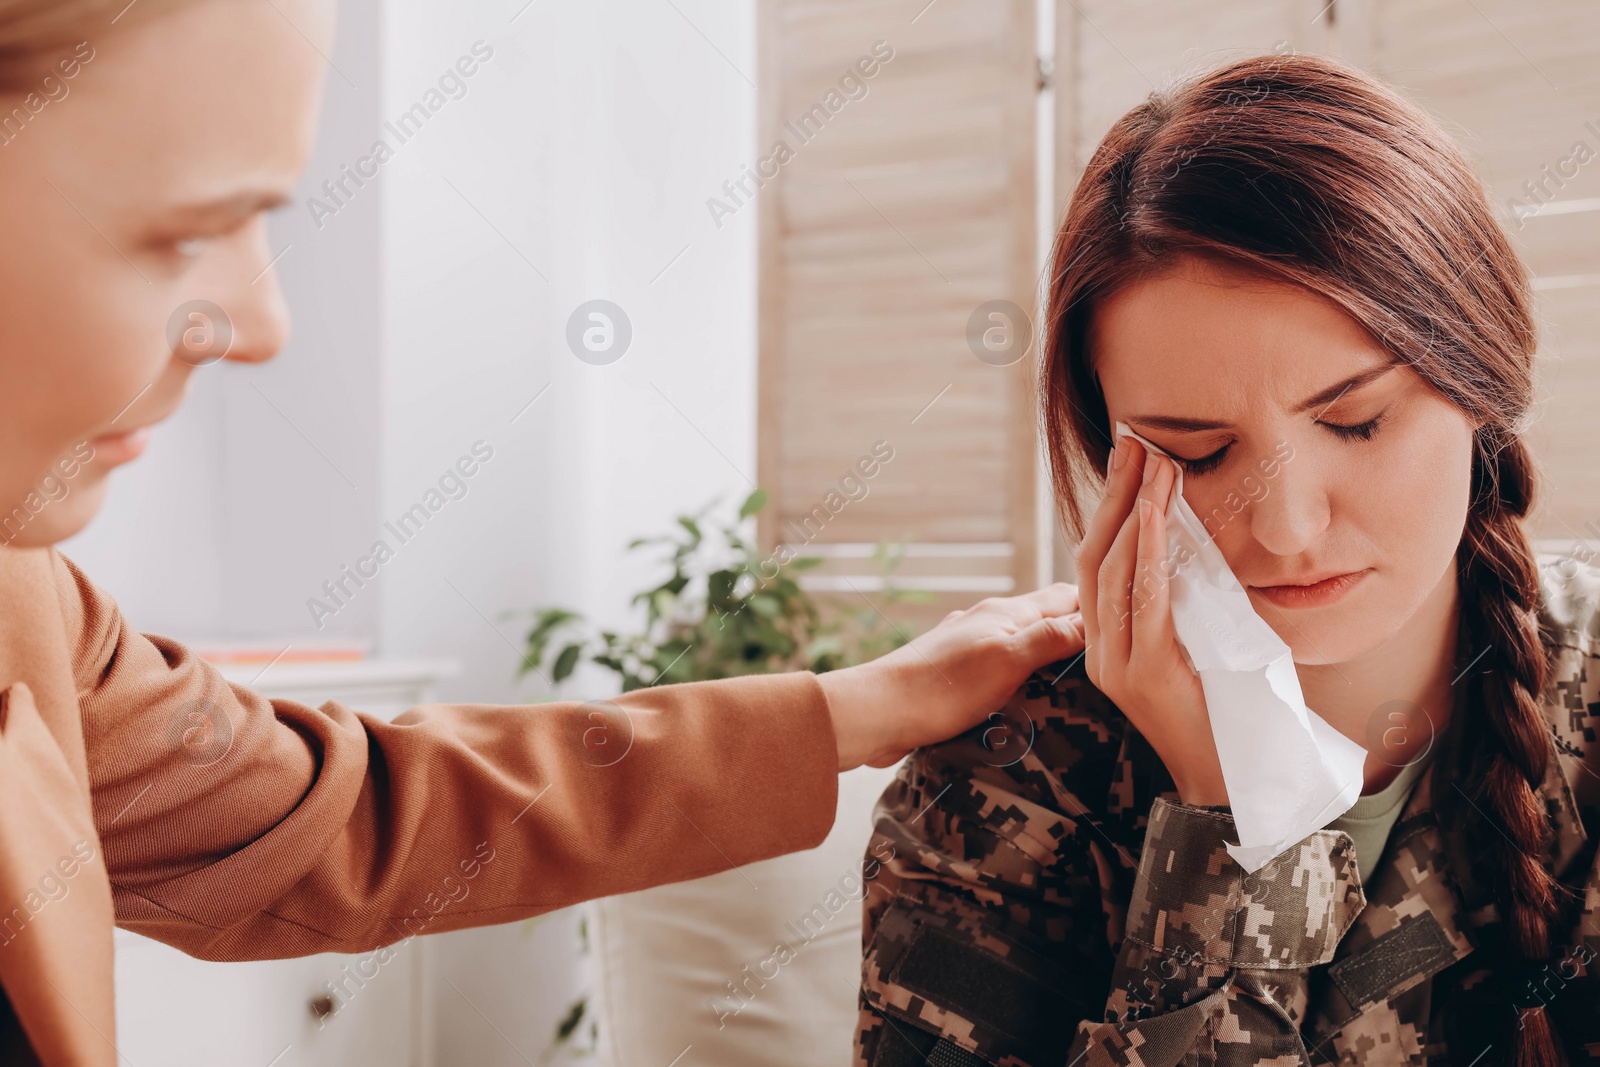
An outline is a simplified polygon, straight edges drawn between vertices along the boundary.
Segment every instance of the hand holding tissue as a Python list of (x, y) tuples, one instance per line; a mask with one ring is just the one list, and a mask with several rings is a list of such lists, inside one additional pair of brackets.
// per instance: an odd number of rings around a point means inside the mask
[[(1348, 810), (1361, 794), (1366, 749), (1337, 731), (1305, 705), (1289, 647), (1259, 615), (1207, 530), (1183, 497), (1183, 464), (1176, 460), (1177, 478), (1165, 513), (1171, 572), (1169, 598), (1176, 636), (1186, 658), (1200, 680), (1239, 842), (1225, 847), (1247, 872), (1255, 872), (1273, 858)], [(1121, 422), (1115, 423), (1115, 434), (1134, 438), (1153, 454), (1169, 455)]]

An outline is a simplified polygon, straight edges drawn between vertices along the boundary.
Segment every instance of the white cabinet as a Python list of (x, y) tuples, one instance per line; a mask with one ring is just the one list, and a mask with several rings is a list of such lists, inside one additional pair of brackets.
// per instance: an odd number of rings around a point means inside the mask
[[(213, 1067), (224, 1064), (252, 1067), (326, 1067), (355, 1063), (377, 1067), (430, 1067), (432, 1041), (430, 1004), (425, 996), (428, 938), (396, 944), (387, 954), (324, 955), (253, 963), (217, 963), (193, 959), (166, 945), (120, 929), (115, 931), (118, 1046), (123, 1062), (178, 1067)], [(363, 662), (321, 664), (276, 664), (263, 674), (259, 666), (226, 666), (223, 675), (268, 696), (290, 698), (317, 706), (330, 699), (388, 719), (417, 704), (432, 702), (437, 680), (455, 672), (456, 664), (447, 661)]]

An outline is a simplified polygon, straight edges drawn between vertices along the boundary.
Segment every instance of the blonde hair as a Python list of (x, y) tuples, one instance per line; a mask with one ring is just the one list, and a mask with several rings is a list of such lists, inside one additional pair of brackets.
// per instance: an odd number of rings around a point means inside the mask
[(93, 44), (95, 38), (123, 24), (123, 16), (144, 15), (154, 6), (169, 6), (175, 0), (137, 0), (136, 6), (127, 0), (0, 0), (0, 91), (20, 89), (32, 81), (43, 67), (56, 58), (55, 52), (86, 40)]

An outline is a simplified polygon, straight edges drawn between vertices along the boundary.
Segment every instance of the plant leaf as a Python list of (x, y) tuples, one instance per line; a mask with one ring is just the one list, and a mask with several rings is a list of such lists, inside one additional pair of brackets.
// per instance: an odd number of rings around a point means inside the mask
[(739, 518), (742, 520), (756, 514), (762, 510), (768, 502), (768, 491), (764, 488), (757, 488), (744, 501), (739, 511)]
[(736, 573), (730, 570), (724, 569), (710, 574), (707, 579), (708, 585), (707, 594), (708, 604), (720, 606), (726, 603), (731, 598), (737, 577)]
[(587, 1005), (586, 998), (580, 998), (569, 1010), (558, 1025), (556, 1032), (556, 1043), (560, 1044), (569, 1040), (583, 1020)]
[(563, 648), (556, 661), (552, 671), (552, 678), (554, 682), (559, 682), (570, 676), (575, 668), (583, 649), (581, 644), (573, 643)]

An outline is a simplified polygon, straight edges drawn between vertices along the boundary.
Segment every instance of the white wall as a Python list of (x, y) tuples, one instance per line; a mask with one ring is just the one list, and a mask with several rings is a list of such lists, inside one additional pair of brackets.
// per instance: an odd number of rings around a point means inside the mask
[[(380, 487), (379, 370), (382, 354), (381, 190), (316, 228), (302, 201), (348, 157), (353, 146), (369, 146), (378, 118), (380, 75), (380, 0), (344, 0), (333, 61), (344, 76), (329, 72), (318, 141), (299, 190), (301, 202), (273, 216), (269, 223), (271, 248), (285, 252), (277, 265), (294, 321), (285, 351), (264, 367), (218, 363), (196, 371), (191, 396), (176, 416), (156, 429), (147, 455), (114, 473), (106, 509), (87, 530), (60, 546), (112, 595), (139, 629), (186, 638), (291, 638), (319, 633), (305, 603), (344, 561), (369, 545)], [(326, 635), (372, 636), (378, 624), (378, 601), (370, 598), (355, 600), (320, 632)]]
[[(736, 495), (754, 469), (754, 212), (717, 232), (703, 202), (748, 154), (753, 138), (753, 93), (671, 5), (648, 2), (571, 5), (536, 2), (510, 26), (517, 5), (470, 3), (458, 7), (406, 0), (395, 6), (388, 36), (397, 74), (390, 82), (390, 114), (405, 109), (436, 72), (481, 36), (497, 49), (469, 94), (413, 143), (418, 151), (394, 163), (387, 207), (391, 236), (386, 452), (391, 461), (384, 500), (391, 511), (408, 507), (430, 478), (480, 437), (497, 448), (472, 499), (397, 572), (385, 593), (412, 603), (433, 603), (440, 587), (451, 598), (438, 613), (386, 609), (384, 639), (393, 650), (448, 650), (488, 677), (513, 667), (512, 650), (477, 614), (550, 602), (582, 605), (615, 621), (646, 575), (621, 559), (629, 538), (664, 529), (674, 515), (721, 491)], [(578, 304), (597, 297), (620, 304), (633, 323), (633, 343), (620, 362), (596, 367), (576, 359), (565, 343), (566, 318)], [(731, 57), (752, 52), (750, 19), (740, 3), (679, 3)], [(515, 639), (519, 622), (500, 627)]]
[[(718, 494), (736, 504), (754, 478), (755, 214), (745, 210), (716, 229), (704, 203), (754, 152), (754, 13), (749, 0), (534, 1), (344, 0), (318, 149), (301, 185), (302, 203), (273, 220), (272, 234), (295, 322), (290, 346), (269, 366), (206, 368), (184, 412), (158, 430), (148, 456), (117, 474), (106, 513), (64, 547), (142, 629), (187, 638), (316, 635), (307, 603), (481, 439), (495, 454), (321, 633), (372, 637), (385, 657), (455, 656), (464, 670), (441, 690), (444, 700), (526, 702), (544, 697), (535, 681), (513, 682), (523, 624), (498, 613), (557, 603), (577, 608), (604, 622), (622, 623), (630, 595), (656, 575), (646, 561), (625, 559), (625, 545)], [(580, 981), (573, 914), (539, 923), (432, 938), (440, 1063), (517, 1064), (537, 1058)], [(579, 303), (599, 297), (623, 306), (635, 330), (628, 354), (607, 367), (582, 363), (565, 345), (566, 318)], [(404, 145), (384, 130), (481, 38), (495, 53)], [(385, 135), (395, 156), (319, 228), (303, 201)], [(581, 675), (569, 697), (614, 693), (607, 675)]]
[[(539, 0), (510, 23), (521, 3), (398, 1), (387, 25), (388, 116), (409, 108), (436, 75), (482, 37), (496, 49), (463, 98), (444, 107), (386, 172), (387, 293), (383, 512), (390, 517), (408, 508), (445, 467), (481, 438), (496, 449), (466, 498), (445, 508), (385, 576), (382, 644), (393, 655), (450, 653), (467, 665), (454, 697), (505, 701), (535, 694), (539, 685), (511, 686), (524, 623), (499, 619), (501, 611), (560, 603), (621, 623), (630, 597), (653, 573), (623, 556), (628, 539), (660, 530), (719, 491), (737, 499), (754, 473), (754, 211), (717, 231), (703, 201), (753, 153), (754, 93), (682, 16), (693, 19), (722, 52), (751, 72), (754, 26), (743, 2), (651, 2), (560, 4)], [(437, 1032), (445, 1063), (516, 1064), (543, 1051), (568, 997), (541, 996), (528, 985), (545, 947), (575, 944), (570, 915), (525, 937), (511, 931), (453, 934), (436, 945)], [(597, 297), (620, 304), (634, 325), (632, 345), (620, 361), (597, 367), (576, 359), (564, 340), (567, 318), (576, 305)], [(609, 679), (586, 675), (574, 697), (610, 695)]]

